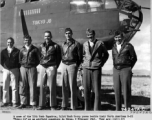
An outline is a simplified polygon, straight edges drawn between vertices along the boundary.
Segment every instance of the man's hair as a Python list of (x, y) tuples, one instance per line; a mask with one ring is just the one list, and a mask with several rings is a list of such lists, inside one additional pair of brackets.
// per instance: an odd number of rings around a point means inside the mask
[(121, 35), (123, 38), (123, 32), (122, 32), (118, 30), (118, 31), (115, 32), (115, 36)]
[(46, 31), (43, 33), (49, 33), (51, 38), (52, 38), (52, 34), (51, 31)]
[(24, 35), (24, 37), (22, 38), (27, 39), (31, 39), (31, 36), (29, 35)]
[(65, 34), (67, 31), (71, 32), (72, 35), (73, 33), (71, 28), (66, 28), (65, 30)]
[(93, 34), (94, 37), (95, 35), (95, 31), (90, 29), (87, 29), (86, 32), (87, 36), (89, 34)]
[(7, 40), (8, 42), (9, 38), (14, 44), (14, 39), (11, 37), (10, 36)]

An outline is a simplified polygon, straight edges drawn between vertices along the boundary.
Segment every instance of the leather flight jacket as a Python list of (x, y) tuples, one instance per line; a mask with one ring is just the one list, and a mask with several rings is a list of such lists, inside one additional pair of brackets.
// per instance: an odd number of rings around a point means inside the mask
[(124, 42), (121, 47), (120, 51), (118, 53), (116, 46), (116, 45), (115, 43), (112, 49), (112, 54), (114, 67), (119, 70), (123, 68), (129, 67), (133, 68), (133, 67), (135, 64), (137, 60), (137, 58), (134, 48), (130, 43)]
[(65, 42), (62, 44), (62, 50), (61, 48), (62, 54), (62, 62), (67, 65), (75, 64), (75, 63), (79, 66), (82, 60), (82, 51), (80, 43), (73, 39), (71, 39), (69, 43)]
[(90, 50), (89, 41), (86, 41), (83, 45), (83, 61), (82, 66), (83, 68), (92, 69), (100, 69), (102, 66), (103, 68), (103, 66), (107, 60), (109, 56), (108, 52), (107, 51), (106, 47), (105, 47), (103, 42), (96, 39), (94, 43), (94, 46), (92, 50)]
[(10, 56), (9, 56), (7, 49), (6, 47), (3, 51), (2, 49), (1, 56), (1, 65), (6, 69), (10, 69), (19, 68), (20, 67), (19, 60), (19, 49), (18, 49), (14, 47), (11, 53), (10, 52)]
[(56, 65), (58, 67), (60, 65), (61, 59), (61, 50), (59, 45), (52, 41), (47, 45), (46, 46), (46, 42), (42, 43), (40, 46), (40, 63), (43, 67), (47, 67)]
[(20, 51), (19, 57), (19, 61), (21, 65), (22, 66), (26, 68), (36, 67), (39, 63), (39, 59), (40, 59), (39, 55), (39, 51), (38, 48), (33, 45), (31, 45), (28, 51), (25, 47), (24, 45)]

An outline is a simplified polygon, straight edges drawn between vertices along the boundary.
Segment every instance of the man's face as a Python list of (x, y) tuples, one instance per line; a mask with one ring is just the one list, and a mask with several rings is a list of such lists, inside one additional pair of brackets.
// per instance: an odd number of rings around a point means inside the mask
[(94, 37), (93, 33), (88, 33), (87, 36), (87, 38), (91, 41), (95, 40), (93, 39)]
[(28, 46), (31, 44), (32, 40), (29, 38), (24, 38), (24, 43), (27, 47)]
[(51, 41), (51, 37), (50, 33), (46, 33), (48, 32), (44, 33), (44, 40), (47, 42), (45, 43), (49, 43)]
[(116, 44), (118, 44), (118, 45), (122, 43), (122, 36), (120, 35), (118, 35), (114, 37)]
[(72, 37), (72, 33), (70, 31), (66, 31), (68, 32), (65, 32), (65, 36), (67, 40), (70, 40)]
[(11, 48), (13, 47), (14, 43), (14, 41), (10, 39), (8, 39), (7, 42), (7, 46)]

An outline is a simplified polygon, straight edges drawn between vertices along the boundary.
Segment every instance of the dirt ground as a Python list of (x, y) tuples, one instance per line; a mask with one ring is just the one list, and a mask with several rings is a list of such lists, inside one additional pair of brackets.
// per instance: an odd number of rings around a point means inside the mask
[[(139, 109), (143, 109), (147, 111), (151, 110), (150, 109), (150, 96), (151, 92), (150, 94), (151, 87), (150, 89), (151, 83), (151, 79), (148, 77), (133, 77), (132, 82), (132, 94), (131, 103), (133, 108), (137, 110)], [(103, 76), (102, 80), (102, 84), (101, 91), (103, 91), (102, 94), (103, 96), (101, 102), (101, 106), (103, 106), (102, 109), (106, 111), (107, 110), (115, 110), (115, 105), (114, 94), (112, 78), (111, 76)]]
[[(150, 111), (150, 89), (151, 81), (150, 77), (133, 77), (132, 82), (132, 97), (131, 99), (132, 107), (137, 110), (137, 109), (139, 110), (144, 109), (146, 111)], [(114, 111), (115, 109), (115, 100), (114, 96), (113, 83), (112, 76), (102, 76), (101, 89), (101, 110), (104, 111)], [(57, 96), (58, 110), (60, 109), (62, 100), (62, 90), (60, 76), (58, 76), (57, 81)], [(46, 110), (50, 110), (49, 107), (49, 90), (50, 89), (46, 88), (47, 94), (47, 100), (46, 104), (48, 107), (47, 106)], [(0, 108), (0, 110), (15, 110), (18, 108), (14, 108), (11, 106), (6, 107)], [(79, 105), (78, 109), (81, 110), (83, 110), (84, 104), (81, 100), (79, 100), (78, 105)], [(33, 109), (31, 107), (31, 106), (26, 107), (28, 108), (23, 108), (27, 110)], [(70, 105), (70, 97), (69, 99), (69, 107)], [(39, 93), (39, 88), (38, 91), (37, 93)]]

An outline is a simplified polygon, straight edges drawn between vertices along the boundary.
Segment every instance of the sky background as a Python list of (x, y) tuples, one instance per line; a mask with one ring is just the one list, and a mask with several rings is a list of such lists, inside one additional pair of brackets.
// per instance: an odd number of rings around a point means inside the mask
[[(142, 69), (150, 71), (150, 10), (146, 9), (142, 9), (143, 15), (143, 22), (140, 28), (140, 31), (135, 34), (135, 35), (130, 42), (133, 45), (137, 55), (137, 59), (138, 59), (133, 69), (134, 70), (144, 70)], [(108, 60), (103, 68), (103, 70), (112, 70), (113, 63), (112, 60), (112, 51), (110, 51), (112, 50), (108, 51), (110, 56)], [(150, 9), (150, 0), (132, 0), (135, 2), (139, 5), (141, 5), (143, 7), (149, 7)]]

